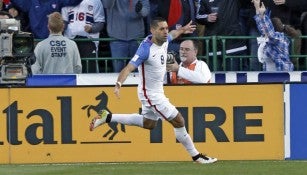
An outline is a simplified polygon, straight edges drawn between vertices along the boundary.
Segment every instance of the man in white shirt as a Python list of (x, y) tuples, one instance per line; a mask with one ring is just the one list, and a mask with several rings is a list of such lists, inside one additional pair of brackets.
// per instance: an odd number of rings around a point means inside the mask
[(198, 47), (196, 41), (190, 40), (186, 40), (182, 42), (181, 42), (179, 51), (181, 63), (180, 62), (179, 66), (175, 59), (173, 64), (167, 64), (167, 71), (170, 72), (170, 83), (173, 84), (181, 84), (202, 83), (210, 83), (211, 75), (211, 74), (210, 70), (208, 66), (204, 61), (200, 60), (197, 59)]

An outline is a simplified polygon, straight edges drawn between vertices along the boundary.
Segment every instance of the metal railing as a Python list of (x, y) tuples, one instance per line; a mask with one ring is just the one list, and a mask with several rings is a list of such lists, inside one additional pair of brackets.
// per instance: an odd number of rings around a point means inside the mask
[[(244, 69), (242, 67), (244, 59), (248, 61), (253, 58), (257, 58), (257, 55), (252, 55), (248, 53), (245, 55), (241, 55), (237, 56), (226, 54), (226, 44), (228, 40), (245, 40), (247, 41), (252, 39), (256, 39), (256, 36), (208, 36), (206, 37), (186, 37), (181, 39), (187, 39), (198, 40), (201, 44), (203, 52), (198, 54), (198, 58), (205, 61), (209, 66), (211, 71), (227, 71), (226, 68), (227, 59), (240, 59), (240, 70)], [(120, 57), (116, 58), (111, 56), (111, 50), (99, 50), (95, 57), (85, 58), (81, 58), (81, 60), (86, 62), (85, 66), (87, 71), (89, 69), (88, 62), (93, 60), (96, 61), (96, 71), (97, 73), (101, 72), (105, 73), (112, 72), (112, 60), (130, 60), (131, 58), (124, 57)], [(294, 39), (291, 40), (290, 58), (295, 58), (299, 60), (304, 60), (302, 61), (297, 61), (295, 65), (295, 70), (307, 70), (307, 55), (300, 55), (294, 54)], [(73, 40), (78, 41), (97, 41), (107, 43), (116, 39), (111, 38), (103, 38), (91, 39), (81, 38), (83, 39), (78, 38)], [(217, 52), (219, 51), (217, 46), (220, 42), (222, 46), (221, 50), (222, 56), (221, 54), (222, 60), (222, 69), (218, 69), (218, 56)], [(300, 39), (306, 39), (307, 41), (307, 36), (301, 36)], [(35, 39), (36, 43), (41, 40)], [(302, 65), (299, 63), (301, 62), (305, 63)]]

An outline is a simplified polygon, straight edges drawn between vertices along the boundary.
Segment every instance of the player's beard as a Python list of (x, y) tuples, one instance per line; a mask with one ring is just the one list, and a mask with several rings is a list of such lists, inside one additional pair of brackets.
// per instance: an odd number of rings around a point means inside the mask
[(167, 36), (162, 35), (164, 36), (160, 35), (156, 35), (155, 39), (157, 43), (156, 44), (160, 46), (164, 44), (162, 43), (165, 43), (167, 40)]
[(157, 38), (157, 41), (159, 45), (161, 45), (166, 42), (167, 38), (162, 37), (158, 37), (160, 38)]
[(165, 41), (166, 43), (166, 39), (162, 38), (161, 39), (159, 38), (160, 39), (157, 38), (156, 42), (157, 40), (157, 45), (161, 46)]

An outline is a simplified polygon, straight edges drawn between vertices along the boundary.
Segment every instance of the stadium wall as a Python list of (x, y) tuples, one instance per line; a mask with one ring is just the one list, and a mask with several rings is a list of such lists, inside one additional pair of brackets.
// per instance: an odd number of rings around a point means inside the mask
[[(307, 159), (306, 147), (307, 143), (306, 114), (306, 76), (305, 72), (277, 73), (266, 73), (260, 72), (242, 73), (222, 72), (213, 74), (213, 83), (206, 85), (194, 85), (198, 89), (192, 90), (194, 86), (166, 86), (166, 91), (172, 101), (187, 118), (187, 127), (194, 141), (201, 151), (207, 152), (221, 159), (229, 160), (254, 159), (287, 159), (296, 160)], [(28, 78), (27, 87), (15, 88), (11, 86), (1, 88), (0, 92), (1, 100), (2, 117), (0, 117), (0, 155), (0, 163), (42, 163), (65, 162), (87, 162), (124, 161), (128, 158), (120, 160), (102, 158), (89, 159), (76, 156), (75, 145), (81, 145), (81, 151), (91, 150), (93, 143), (96, 150), (104, 149), (106, 145), (112, 144), (111, 151), (114, 145), (129, 144), (130, 140), (125, 140), (127, 136), (118, 125), (113, 140), (102, 136), (103, 132), (112, 131), (111, 126), (108, 131), (106, 127), (101, 128), (98, 134), (88, 132), (88, 125), (90, 118), (79, 120), (87, 117), (86, 109), (79, 110), (80, 105), (76, 107), (80, 100), (93, 104), (99, 93), (106, 92), (108, 105), (113, 100), (113, 86), (118, 74), (82, 74), (80, 75), (38, 75)], [(281, 151), (276, 151), (265, 156), (261, 155), (249, 157), (244, 151), (235, 157), (227, 153), (243, 143), (237, 144), (233, 143), (235, 139), (234, 121), (239, 113), (234, 113), (235, 109), (242, 109), (249, 104), (245, 99), (263, 97), (258, 95), (260, 92), (254, 90), (250, 85), (266, 86), (270, 85), (277, 86), (282, 90), (281, 95), (282, 99), (271, 98), (271, 93), (267, 94), (269, 98), (261, 99), (261, 105), (264, 101), (270, 103), (283, 102), (281, 109), (277, 108), (273, 111), (282, 111), (282, 120), (277, 120), (277, 124), (282, 123), (282, 130), (275, 130), (285, 136), (279, 141), (283, 143)], [(128, 127), (130, 131), (146, 136), (143, 140), (132, 138), (143, 145), (141, 150), (145, 150), (147, 155), (151, 147), (146, 144), (150, 140), (149, 145), (159, 145), (159, 150), (163, 148), (158, 143), (174, 139), (172, 128), (166, 124), (159, 123), (155, 133), (137, 128)], [(254, 107), (247, 110), (245, 121), (241, 120), (245, 125), (246, 130), (245, 135), (266, 136), (262, 129), (266, 128), (261, 117), (271, 116)], [(134, 89), (125, 98), (128, 102), (119, 101), (113, 108), (118, 112), (128, 113), (140, 110), (140, 106), (136, 98), (135, 85), (138, 80), (138, 74), (131, 74), (125, 84), (130, 84), (126, 89)], [(184, 156), (180, 158), (170, 155), (170, 159), (160, 159), (160, 155), (155, 151), (153, 156), (157, 158), (147, 161), (165, 161), (190, 160), (184, 150), (175, 150), (181, 147), (178, 143), (173, 144), (172, 149)], [(220, 95), (222, 91), (229, 92), (230, 86), (243, 87), (256, 96), (246, 96), (239, 91), (234, 97), (221, 99)], [(199, 103), (190, 102), (190, 92), (205, 92), (209, 86), (211, 90), (209, 94), (203, 94)], [(210, 122), (205, 119), (217, 122), (225, 112), (225, 122), (219, 126), (208, 128)], [(236, 108), (234, 102), (238, 97), (242, 98), (243, 108)], [(212, 107), (212, 103), (216, 105), (215, 112), (210, 113), (207, 107)], [(115, 157), (125, 156), (128, 152), (118, 151)], [(87, 144), (82, 137), (96, 138)], [(262, 110), (274, 108), (269, 104), (262, 106)], [(265, 88), (265, 92), (275, 92), (274, 88)], [(79, 129), (84, 131), (86, 136), (79, 136)], [(129, 152), (135, 152), (135, 147), (128, 147)], [(61, 124), (72, 120), (71, 126)], [(139, 106), (132, 110), (125, 106)], [(90, 115), (95, 115), (95, 111), (91, 108)], [(276, 124), (275, 118), (268, 123)], [(229, 126), (229, 121), (233, 121), (233, 127)], [(221, 92), (217, 91), (218, 87), (223, 87)], [(232, 107), (218, 107), (225, 104)], [(247, 146), (239, 149), (243, 150), (251, 147)], [(50, 140), (49, 131), (54, 138)], [(95, 105), (83, 105), (84, 108)], [(199, 123), (201, 123), (200, 127), (193, 127)], [(138, 162), (144, 159), (136, 157)], [(179, 97), (184, 97), (180, 103)], [(86, 97), (79, 96), (86, 93)], [(68, 155), (63, 156), (66, 150)], [(251, 151), (257, 153), (257, 149)], [(46, 134), (49, 139), (45, 140)], [(250, 122), (254, 124), (248, 126)], [(57, 157), (62, 154), (62, 158)], [(95, 157), (95, 153), (90, 156)], [(93, 85), (101, 85), (99, 87)], [(22, 125), (19, 123), (27, 123)], [(17, 130), (11, 129), (15, 127)], [(59, 129), (62, 133), (58, 133)], [(88, 147), (84, 145), (92, 145)]]
[[(166, 122), (159, 122), (157, 128), (151, 131), (135, 127), (121, 125), (117, 123), (103, 126), (92, 132), (89, 131), (89, 124), (93, 116), (97, 114), (98, 109), (106, 107), (113, 113), (134, 113), (140, 111), (140, 105), (137, 99), (136, 86), (130, 85), (123, 88), (121, 92), (121, 100), (116, 99), (113, 93), (113, 86), (40, 87), (12, 87), (0, 88), (1, 101), (0, 108), (2, 112), (0, 119), (0, 163), (10, 164), (21, 163), (53, 163), (76, 162), (114, 162), (137, 161), (190, 161), (191, 159), (182, 146), (176, 141), (172, 127)], [(284, 84), (214, 84), (210, 85), (170, 86), (165, 87), (166, 94), (184, 115), (186, 119), (186, 126), (194, 142), (199, 150), (217, 157), (221, 160), (284, 160), (284, 105), (283, 100)]]
[(287, 128), (290, 128), (285, 130), (287, 133), (289, 142), (290, 142), (288, 150), (289, 154), (285, 155), (287, 159), (296, 160), (306, 160), (307, 158), (307, 148), (306, 150), (307, 144), (307, 110), (306, 106), (307, 102), (307, 84), (297, 83), (292, 83), (294, 84), (290, 84), (288, 89), (289, 93), (289, 109), (290, 107), (289, 113), (290, 113), (289, 117), (286, 117), (287, 123)]
[[(277, 82), (277, 83), (300, 82), (307, 82), (307, 72), (294, 71), (296, 72), (216, 72), (212, 73), (211, 83), (223, 84), (224, 83), (272, 83)], [(114, 85), (114, 82), (116, 82), (118, 74), (116, 73), (102, 73), (100, 74), (88, 74), (66, 75), (35, 75), (27, 79), (27, 86), (60, 86), (83, 85)], [(137, 84), (138, 80), (138, 73), (130, 74), (124, 84)]]

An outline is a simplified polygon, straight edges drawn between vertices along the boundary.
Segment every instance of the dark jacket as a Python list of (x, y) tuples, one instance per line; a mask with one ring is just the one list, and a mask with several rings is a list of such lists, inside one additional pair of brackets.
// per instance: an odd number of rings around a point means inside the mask
[(300, 24), (300, 17), (302, 12), (307, 10), (307, 1), (305, 0), (286, 0), (284, 5), (275, 5), (273, 0), (263, 0), (264, 3), (267, 9), (271, 11), (271, 15), (270, 16), (271, 18), (276, 17), (280, 18), (283, 23), (285, 24), (289, 24), (295, 27), (295, 28), (299, 28)]
[[(179, 17), (177, 21), (172, 21), (169, 25), (170, 28), (174, 27), (175, 25), (174, 23), (182, 24), (183, 25), (187, 24), (190, 20), (195, 20), (195, 14), (196, 10), (195, 7), (194, 0), (181, 0), (179, 3), (181, 7), (181, 9), (176, 9), (177, 8), (179, 8), (179, 6), (177, 7), (174, 6), (176, 4), (172, 4), (173, 6), (171, 6), (172, 1), (173, 0), (167, 0), (169, 1), (163, 0), (158, 0), (158, 16), (162, 17), (168, 21), (169, 22), (171, 14), (172, 15), (178, 15)], [(175, 8), (170, 14), (170, 7)], [(189, 8), (185, 8), (183, 5), (184, 2)], [(177, 1), (179, 0), (175, 0)]]
[[(242, 6), (247, 4), (242, 2), (239, 0), (217, 0), (213, 1), (207, 0), (201, 0), (200, 3), (200, 8), (197, 14), (196, 20), (197, 22), (206, 26), (205, 31), (205, 36), (211, 36), (215, 35), (220, 36), (240, 36), (244, 35), (241, 29), (239, 21), (239, 11)], [(218, 17), (217, 21), (213, 23), (209, 22), (208, 22), (207, 18), (201, 18), (197, 17), (200, 15), (209, 14), (211, 13), (211, 7), (213, 7), (214, 6), (219, 7), (218, 16)], [(228, 50), (237, 48), (245, 46), (245, 41), (243, 40), (236, 39), (234, 40), (227, 40), (226, 45), (226, 49)], [(220, 42), (218, 45), (219, 46), (218, 50), (220, 50), (221, 44)]]
[(302, 11), (306, 11), (307, 9), (307, 1), (305, 0), (286, 0), (285, 3), (286, 6), (292, 9), (296, 9)]
[[(157, 0), (158, 6), (158, 12), (157, 16), (161, 17), (167, 20), (169, 26), (169, 30), (177, 29), (176, 28), (176, 24), (180, 24), (183, 26), (185, 25), (192, 20), (193, 21), (195, 21), (195, 18), (196, 12), (194, 0)], [(196, 32), (195, 31), (192, 35), (190, 34), (185, 34), (181, 35), (181, 37), (190, 36), (196, 36)], [(171, 4), (175, 2), (171, 2), (174, 1), (179, 1), (179, 4)], [(172, 9), (172, 10), (169, 9), (173, 8)]]

